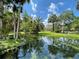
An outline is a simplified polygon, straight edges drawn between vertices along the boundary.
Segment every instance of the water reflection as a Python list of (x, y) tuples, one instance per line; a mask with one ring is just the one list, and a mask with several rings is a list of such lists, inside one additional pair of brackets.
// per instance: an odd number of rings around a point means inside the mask
[(54, 59), (64, 59), (63, 54), (64, 53), (59, 52), (61, 53), (58, 53), (56, 54), (56, 58)]
[[(15, 53), (9, 55), (10, 54), (5, 55), (5, 58), (1, 57), (4, 59), (8, 58), (9, 59), (13, 59), (11, 58), (16, 59), (79, 59), (79, 48), (78, 50), (79, 44), (79, 40), (75, 40), (64, 38), (60, 37), (62, 38), (53, 38), (41, 36), (31, 35), (28, 36), (24, 38), (26, 42), (26, 45), (25, 45), (21, 47), (20, 46), (20, 50), (19, 48), (17, 54), (16, 52), (16, 57), (12, 55), (14, 54), (15, 56)], [(12, 57), (9, 56), (11, 55)]]
[(79, 59), (79, 53), (75, 55), (73, 59)]

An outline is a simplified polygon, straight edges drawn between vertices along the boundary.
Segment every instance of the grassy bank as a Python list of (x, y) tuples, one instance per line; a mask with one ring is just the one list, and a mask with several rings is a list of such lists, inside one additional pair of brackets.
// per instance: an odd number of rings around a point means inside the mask
[(57, 33), (52, 32), (48, 31), (42, 31), (38, 33), (41, 35), (49, 36), (54, 37), (58, 37), (56, 38), (60, 37), (71, 38), (75, 39), (79, 39), (79, 34), (69, 34)]
[(17, 46), (21, 43), (20, 40), (2, 40), (4, 41), (0, 41), (0, 49), (2, 49), (5, 48), (3, 49), (10, 48), (16, 46)]
[(0, 41), (0, 55), (6, 53), (4, 52), (8, 52), (10, 50), (17, 49), (17, 47), (18, 47), (24, 44), (25, 43), (21, 40), (12, 40), (8, 39), (10, 40), (4, 40)]

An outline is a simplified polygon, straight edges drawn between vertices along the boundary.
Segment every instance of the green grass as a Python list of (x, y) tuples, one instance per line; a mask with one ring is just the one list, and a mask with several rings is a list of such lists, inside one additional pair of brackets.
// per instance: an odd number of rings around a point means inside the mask
[(21, 40), (12, 40), (8, 39), (10, 40), (1, 40), (0, 43), (0, 55), (1, 55), (7, 52), (12, 51), (15, 49), (17, 50), (19, 46), (23, 45), (25, 43)]
[[(25, 35), (25, 32), (19, 32), (19, 34), (24, 35)], [(14, 35), (14, 32), (11, 32), (7, 35)]]
[[(62, 37), (71, 39), (75, 40), (79, 40), (79, 34), (66, 34), (58, 33), (47, 31), (42, 31), (38, 33), (41, 35), (51, 37), (57, 38)], [(79, 46), (77, 45), (72, 44), (68, 43), (64, 43), (66, 42), (62, 43), (67, 46), (71, 47), (76, 50), (79, 51)], [(57, 42), (58, 44), (63, 42)]]
[(74, 39), (79, 39), (79, 34), (66, 34), (58, 33), (47, 31), (42, 31), (38, 33), (41, 35), (54, 37), (60, 38), (59, 37), (71, 38)]
[(7, 40), (0, 41), (0, 51), (6, 49), (17, 47), (21, 45), (22, 41), (20, 40), (9, 40), (11, 39)]

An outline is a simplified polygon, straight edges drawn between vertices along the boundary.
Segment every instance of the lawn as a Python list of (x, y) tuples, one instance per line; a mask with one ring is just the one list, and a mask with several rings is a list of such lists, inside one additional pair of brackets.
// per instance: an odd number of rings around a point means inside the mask
[(75, 39), (79, 39), (79, 34), (70, 34), (58, 33), (47, 31), (42, 31), (38, 33), (41, 35), (54, 37), (58, 37), (56, 38), (61, 37), (70, 38)]

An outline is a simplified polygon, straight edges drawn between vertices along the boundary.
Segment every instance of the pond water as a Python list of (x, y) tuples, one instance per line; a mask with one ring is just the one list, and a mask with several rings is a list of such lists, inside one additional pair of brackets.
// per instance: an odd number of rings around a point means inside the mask
[(59, 37), (61, 38), (54, 38), (43, 36), (32, 36), (34, 37), (30, 37), (28, 38), (27, 36), (26, 41), (26, 45), (19, 48), (18, 51), (19, 52), (13, 53), (15, 52), (11, 53), (13, 52), (9, 53), (11, 52), (4, 54), (6, 55), (1, 58), (2, 59), (79, 59), (79, 47), (78, 49), (79, 45), (79, 40), (75, 40)]

